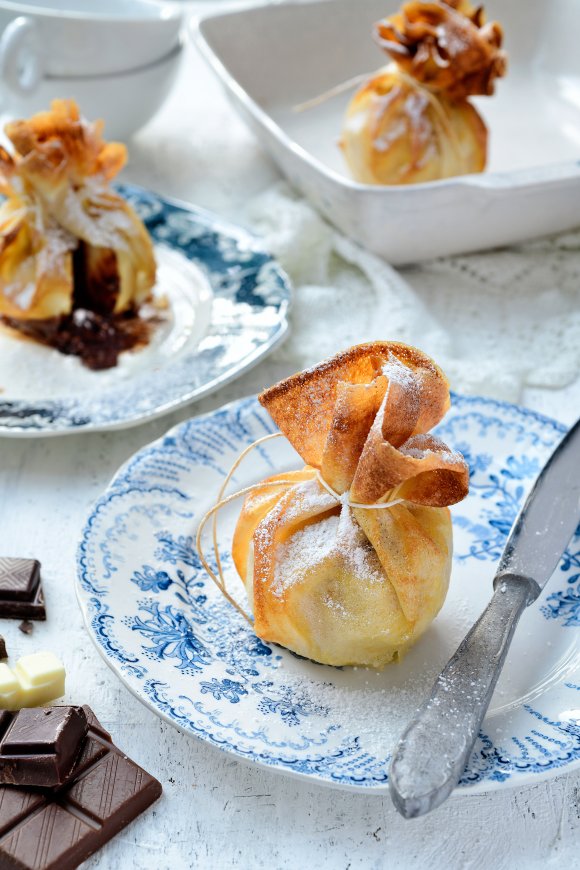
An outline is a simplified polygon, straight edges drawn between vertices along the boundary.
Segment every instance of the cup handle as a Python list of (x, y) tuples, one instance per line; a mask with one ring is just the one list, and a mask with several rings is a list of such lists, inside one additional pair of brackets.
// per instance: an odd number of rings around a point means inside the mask
[(0, 40), (0, 77), (5, 86), (18, 96), (28, 96), (36, 90), (44, 74), (44, 59), (37, 27), (33, 19), (26, 16), (21, 16), (11, 21), (5, 29)]

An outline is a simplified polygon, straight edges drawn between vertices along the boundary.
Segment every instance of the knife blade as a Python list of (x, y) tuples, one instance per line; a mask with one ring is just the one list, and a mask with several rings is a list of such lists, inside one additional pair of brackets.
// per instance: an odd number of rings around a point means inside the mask
[(461, 777), (481, 726), (521, 614), (538, 596), (553, 573), (580, 520), (580, 419), (557, 446), (536, 480), (511, 530), (493, 581), (494, 593), (489, 604), (434, 683), (431, 692), (401, 736), (392, 757), (389, 774), (389, 785), (392, 799), (399, 812), (407, 818), (423, 815), (441, 804), (449, 795)]
[(554, 572), (580, 520), (580, 419), (558, 445), (548, 460), (535, 482), (513, 526), (505, 546), (494, 581), (496, 587), (506, 573), (526, 577), (537, 586), (534, 601)]

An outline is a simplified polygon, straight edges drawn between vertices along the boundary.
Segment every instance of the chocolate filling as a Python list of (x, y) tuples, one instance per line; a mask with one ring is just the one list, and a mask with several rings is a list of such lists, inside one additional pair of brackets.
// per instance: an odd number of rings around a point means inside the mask
[(116, 366), (121, 352), (148, 344), (155, 326), (161, 321), (159, 317), (143, 318), (135, 308), (115, 315), (114, 308), (119, 290), (119, 281), (115, 252), (107, 249), (90, 247), (81, 242), (73, 255), (74, 290), (72, 311), (69, 315), (42, 320), (24, 320), (2, 316), (2, 322), (21, 333), (64, 354), (78, 356), (85, 366), (93, 370), (102, 370)]
[(77, 309), (71, 315), (43, 320), (18, 320), (6, 317), (2, 318), (4, 323), (21, 333), (43, 344), (51, 346), (64, 354), (78, 356), (84, 365), (93, 370), (102, 370), (116, 366), (120, 353), (148, 343), (155, 324), (155, 320), (147, 321), (141, 318), (137, 311), (104, 315), (85, 309)]

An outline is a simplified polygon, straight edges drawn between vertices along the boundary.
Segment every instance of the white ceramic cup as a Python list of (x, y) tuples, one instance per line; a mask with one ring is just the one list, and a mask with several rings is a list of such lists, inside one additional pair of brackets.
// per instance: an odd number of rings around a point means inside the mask
[(47, 109), (54, 98), (74, 98), (88, 120), (104, 119), (106, 138), (125, 140), (152, 117), (166, 98), (174, 81), (182, 54), (181, 32), (183, 12), (176, 4), (144, 0), (20, 0), (0, 0), (0, 77), (2, 84), (0, 111), (11, 117), (26, 117), (38, 111)]
[(0, 75), (5, 89), (16, 95), (31, 94), (43, 79), (109, 75), (131, 71), (151, 64), (170, 54), (178, 44), (182, 21), (182, 10), (175, 4), (145, 0), (18, 0), (0, 0)]
[(84, 117), (92, 121), (102, 118), (105, 122), (104, 135), (107, 140), (125, 141), (153, 117), (165, 101), (174, 83), (183, 54), (183, 46), (179, 45), (171, 54), (152, 64), (130, 71), (109, 76), (53, 78), (41, 80), (34, 92), (10, 99), (1, 107), (5, 113), (5, 119), (13, 117), (24, 118), (49, 108), (52, 100), (56, 98), (75, 99)]

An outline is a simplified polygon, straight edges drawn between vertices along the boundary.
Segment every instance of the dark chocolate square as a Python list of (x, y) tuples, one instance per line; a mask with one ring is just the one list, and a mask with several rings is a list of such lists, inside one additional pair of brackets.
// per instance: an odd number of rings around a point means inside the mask
[(90, 709), (85, 706), (84, 710), (89, 726), (84, 748), (66, 783), (54, 789), (38, 790), (0, 786), (0, 869), (33, 867), (37, 870), (72, 870), (107, 842), (156, 800), (162, 792), (160, 783), (127, 757), (115, 746)]
[[(25, 817), (33, 813), (41, 806), (46, 803), (46, 798), (41, 792), (28, 789), (10, 786), (0, 786), (0, 838), (9, 830), (16, 826)], [(0, 859), (0, 867), (3, 863)]]
[(61, 785), (66, 781), (83, 749), (88, 728), (86, 716), (82, 708), (70, 706), (57, 706), (42, 708), (26, 708), (15, 713), (4, 712), (0, 718), (0, 783), (23, 786), (50, 787)]
[(0, 868), (52, 868), (60, 870), (77, 867), (80, 861), (68, 863), (79, 841), (94, 831), (85, 822), (56, 803), (47, 803), (43, 808), (29, 816), (14, 830), (3, 837), (0, 855)]
[(28, 601), (32, 599), (40, 581), (40, 564), (37, 560), (31, 559), (1, 557), (0, 562), (0, 598), (7, 601)]
[(74, 773), (75, 777), (80, 775), (89, 767), (93, 764), (101, 757), (106, 754), (108, 750), (102, 741), (96, 739), (89, 734), (83, 743), (80, 754), (75, 764)]
[(46, 613), (40, 575), (40, 564), (37, 560), (31, 559), (1, 557), (0, 562), (0, 618), (12, 618), (46, 620)]

